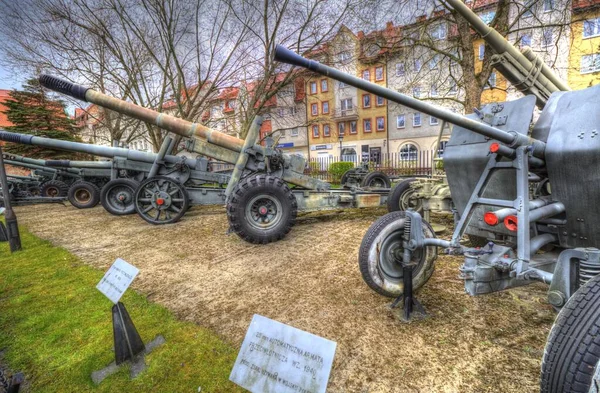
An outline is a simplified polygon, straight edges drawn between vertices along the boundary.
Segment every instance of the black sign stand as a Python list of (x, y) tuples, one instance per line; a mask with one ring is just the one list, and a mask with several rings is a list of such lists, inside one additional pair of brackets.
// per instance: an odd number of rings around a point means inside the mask
[(0, 147), (0, 183), (2, 190), (3, 199), (5, 210), (4, 214), (5, 216), (7, 235), (11, 252), (22, 250), (21, 241), (18, 228), (17, 219), (11, 205), (8, 182), (2, 154), (2, 150)]
[(115, 359), (116, 366), (128, 360), (132, 360), (139, 354), (144, 352), (146, 348), (129, 315), (123, 303), (119, 302), (112, 307), (113, 333), (114, 337)]

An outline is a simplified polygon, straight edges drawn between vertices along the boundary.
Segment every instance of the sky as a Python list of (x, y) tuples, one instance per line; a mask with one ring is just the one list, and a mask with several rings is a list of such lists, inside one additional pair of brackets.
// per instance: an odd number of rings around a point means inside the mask
[(24, 74), (22, 77), (15, 76), (7, 69), (4, 66), (0, 65), (0, 89), (7, 89), (20, 88), (26, 77)]

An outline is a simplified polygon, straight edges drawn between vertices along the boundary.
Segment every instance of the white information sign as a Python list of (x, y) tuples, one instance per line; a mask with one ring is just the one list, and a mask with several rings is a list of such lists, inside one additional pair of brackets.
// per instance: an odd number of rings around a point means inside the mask
[(253, 393), (325, 393), (336, 349), (337, 343), (259, 315), (255, 314), (243, 342), (230, 376), (231, 381)]
[(108, 270), (98, 284), (96, 288), (114, 303), (118, 303), (121, 298), (139, 272), (139, 269), (119, 258), (117, 258), (113, 264)]

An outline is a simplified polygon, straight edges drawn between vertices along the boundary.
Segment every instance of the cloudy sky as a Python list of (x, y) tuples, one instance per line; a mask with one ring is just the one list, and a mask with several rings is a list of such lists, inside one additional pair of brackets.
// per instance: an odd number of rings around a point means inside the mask
[(27, 78), (24, 74), (22, 77), (16, 77), (0, 64), (0, 89), (9, 89), (16, 88), (20, 87), (22, 82)]

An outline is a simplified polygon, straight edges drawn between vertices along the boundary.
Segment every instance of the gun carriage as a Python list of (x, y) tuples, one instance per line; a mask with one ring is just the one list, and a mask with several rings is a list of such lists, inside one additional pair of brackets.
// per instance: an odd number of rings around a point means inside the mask
[[(490, 30), (476, 15), (468, 21), (491, 42), (502, 42), (494, 46), (496, 65), (514, 85), (528, 95), (514, 101), (489, 104), (469, 115), (462, 116), (304, 58), (280, 46), (276, 48), (275, 59), (331, 78), (453, 124), (454, 128), (444, 153), (444, 166), (456, 213), (456, 226), (451, 240), (437, 239), (430, 225), (414, 210), (392, 212), (375, 221), (364, 237), (359, 252), (359, 267), (365, 283), (377, 293), (402, 300), (406, 319), (417, 304), (412, 297), (412, 290), (423, 286), (432, 275), (439, 247), (446, 253), (464, 255), (464, 263), (459, 270), (466, 292), (474, 296), (539, 282), (548, 283), (548, 302), (561, 312), (549, 336), (542, 367), (541, 383), (543, 392), (587, 391), (600, 380), (600, 348), (593, 344), (598, 338), (596, 326), (600, 323), (600, 249), (600, 205), (596, 202), (600, 192), (600, 178), (596, 175), (600, 164), (600, 139), (597, 129), (600, 122), (600, 85), (573, 92), (527, 51), (521, 56), (496, 32)], [(487, 241), (486, 247), (472, 248), (460, 244), (463, 235), (475, 235)], [(535, 106), (543, 109), (538, 120), (531, 126)], [(447, 1), (460, 11), (467, 7), (460, 1)], [(531, 183), (545, 185), (532, 191)]]

